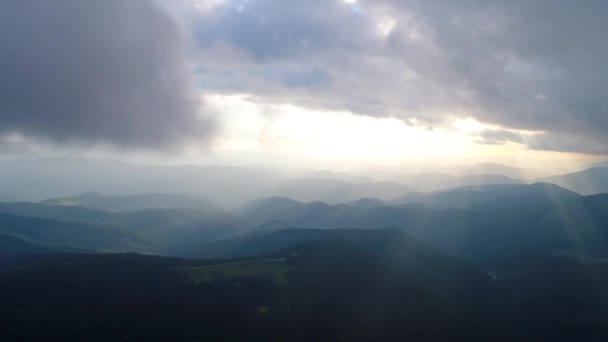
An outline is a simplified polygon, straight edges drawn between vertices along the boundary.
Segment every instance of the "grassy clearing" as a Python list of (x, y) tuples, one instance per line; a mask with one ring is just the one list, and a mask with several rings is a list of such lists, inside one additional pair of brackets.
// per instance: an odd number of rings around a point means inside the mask
[(262, 278), (267, 278), (271, 279), (278, 284), (283, 285), (287, 284), (287, 275), (288, 267), (283, 258), (276, 259), (266, 259), (239, 261), (229, 262), (204, 266), (188, 267), (181, 267), (177, 269), (184, 273), (196, 284), (203, 283), (212, 283), (218, 281), (235, 280), (239, 278), (251, 277)]

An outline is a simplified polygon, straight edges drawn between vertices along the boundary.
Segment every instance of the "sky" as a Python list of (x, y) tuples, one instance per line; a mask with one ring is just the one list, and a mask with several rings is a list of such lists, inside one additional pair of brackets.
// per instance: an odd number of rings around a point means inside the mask
[(161, 163), (257, 165), (277, 167), (331, 169), (341, 171), (407, 167), (445, 167), (483, 162), (494, 162), (557, 170), (604, 160), (608, 150), (608, 67), (607, 22), (608, 5), (605, 1), (495, 0), (137, 0), (82, 1), (78, 0), (0, 0), (0, 52), (0, 158), (72, 156)]

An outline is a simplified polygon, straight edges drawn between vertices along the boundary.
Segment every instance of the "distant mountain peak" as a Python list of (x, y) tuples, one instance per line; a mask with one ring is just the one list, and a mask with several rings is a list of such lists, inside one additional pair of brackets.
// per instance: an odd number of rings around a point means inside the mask
[(540, 181), (556, 184), (560, 186), (584, 195), (589, 195), (603, 193), (608, 193), (608, 167), (596, 166), (587, 169), (562, 175), (545, 178)]

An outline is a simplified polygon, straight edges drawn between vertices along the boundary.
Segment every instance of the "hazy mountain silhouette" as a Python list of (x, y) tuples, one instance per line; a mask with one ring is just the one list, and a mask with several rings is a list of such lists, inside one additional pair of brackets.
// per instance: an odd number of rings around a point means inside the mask
[(386, 200), (401, 196), (413, 191), (413, 188), (394, 182), (380, 182), (372, 181), (359, 183), (332, 178), (302, 178), (292, 180), (280, 185), (274, 195), (292, 198), (301, 201), (321, 201), (333, 204), (352, 201), (365, 197), (374, 197), (382, 200)]
[(594, 167), (581, 171), (563, 175), (545, 178), (543, 181), (553, 183), (572, 190), (584, 195), (590, 195), (604, 193), (608, 193), (608, 168), (604, 167)]
[(346, 204), (346, 205), (358, 208), (364, 209), (368, 209), (390, 205), (386, 202), (376, 198), (365, 197), (352, 201), (344, 203)]
[(537, 183), (529, 185), (509, 185), (499, 184), (459, 187), (444, 191), (440, 191), (431, 193), (415, 194), (409, 194), (392, 202), (405, 204), (412, 203), (420, 203), (435, 208), (468, 208), (478, 206), (507, 205), (526, 205), (538, 202), (551, 201), (564, 201), (576, 198), (580, 196), (576, 193), (553, 184), (543, 183)]
[(460, 167), (452, 167), (445, 170), (447, 170), (461, 176), (472, 175), (498, 175), (505, 176), (512, 179), (529, 181), (553, 175), (547, 168), (541, 168), (529, 167), (525, 165), (519, 165), (516, 167), (504, 164), (487, 162), (485, 163), (481, 163)]
[[(322, 203), (302, 203), (285, 199), (259, 200), (247, 211), (240, 212), (240, 221), (251, 222), (261, 232), (276, 229), (291, 229), (297, 227), (306, 227), (326, 229), (347, 228), (380, 229), (390, 227), (400, 228), (441, 251), (473, 260), (486, 260), (526, 253), (550, 253), (555, 252), (575, 254), (581, 257), (587, 256), (602, 257), (608, 252), (608, 241), (605, 228), (608, 224), (605, 212), (608, 212), (608, 203), (602, 201), (603, 197), (581, 197), (576, 194), (553, 185), (537, 184), (517, 188), (498, 186), (504, 193), (491, 198), (484, 192), (475, 206), (465, 209), (445, 209), (410, 206), (405, 207), (387, 206), (363, 209), (345, 205), (329, 205)], [(457, 191), (455, 200), (462, 200), (461, 194)], [(485, 191), (493, 192), (492, 187)]]
[(333, 227), (333, 222), (343, 217), (352, 217), (366, 210), (351, 206), (342, 204), (330, 205), (326, 203), (317, 201), (305, 203), (286, 198), (278, 197), (273, 197), (269, 198), (264, 198), (253, 201), (233, 211), (242, 222), (253, 226), (257, 226), (266, 222), (275, 220), (284, 222), (290, 225), (294, 225), (304, 227), (315, 227), (328, 228)]
[(79, 206), (111, 211), (136, 211), (148, 209), (174, 209), (197, 210), (209, 210), (213, 208), (213, 205), (201, 198), (194, 195), (182, 194), (165, 194), (157, 193), (109, 196), (93, 192), (88, 192), (76, 196), (50, 199), (41, 201), (42, 204), (62, 206)]
[[(5, 183), (2, 195), (5, 199), (23, 201), (38, 201), (50, 198), (59, 198), (70, 197), (73, 193), (92, 192), (102, 193), (108, 196), (123, 196), (123, 194), (191, 194), (197, 200), (208, 201), (221, 207), (232, 207), (260, 197), (275, 196), (283, 196), (305, 201), (318, 200), (334, 203), (353, 200), (368, 196), (388, 199), (402, 195), (413, 190), (399, 183), (374, 181), (364, 178), (329, 172), (303, 172), (292, 174), (263, 168), (249, 167), (237, 167), (210, 165), (206, 166), (163, 166), (131, 164), (105, 160), (66, 158), (40, 158), (35, 160), (22, 159), (14, 160), (0, 160), (0, 179), (11, 180)], [(130, 209), (148, 207), (151, 201), (155, 206), (165, 203), (161, 208), (183, 208), (184, 201), (188, 207), (193, 205), (187, 199), (181, 198), (174, 199), (181, 205), (172, 204), (169, 198), (159, 199), (126, 197), (122, 205), (111, 203), (112, 210), (123, 210), (123, 205), (133, 204), (135, 200), (141, 202)], [(101, 208), (108, 209), (108, 204), (95, 197), (95, 201), (86, 204)], [(77, 202), (87, 200), (80, 197)]]
[[(351, 227), (360, 227), (371, 228), (367, 224), (377, 228), (397, 227), (404, 223), (401, 218), (407, 220), (408, 215), (416, 218), (418, 212), (424, 209), (413, 205), (402, 205), (413, 203), (418, 203), (432, 209), (469, 208), (480, 206), (484, 207), (499, 206), (523, 206), (539, 203), (550, 203), (566, 201), (579, 197), (578, 194), (551, 184), (538, 183), (531, 185), (494, 185), (459, 188), (447, 191), (427, 194), (412, 194), (390, 202), (380, 202), (372, 199), (373, 205), (369, 205), (369, 201), (363, 200), (367, 205), (363, 205), (359, 202), (331, 205), (319, 201), (305, 203), (286, 198), (276, 197), (259, 199), (246, 204), (234, 212), (242, 221), (254, 226), (262, 224), (267, 221), (278, 220), (293, 226), (330, 228)], [(383, 212), (387, 211), (387, 215), (377, 214)]]
[[(137, 239), (140, 244), (130, 244), (117, 238), (114, 245), (106, 244), (99, 248), (117, 250), (188, 256), (201, 250), (201, 246), (212, 249), (214, 241), (229, 239), (248, 232), (259, 233), (280, 230), (290, 230), (298, 227), (327, 229), (348, 228), (380, 229), (394, 227), (408, 232), (417, 238), (446, 253), (476, 260), (484, 260), (524, 253), (562, 251), (582, 256), (601, 257), (606, 253), (608, 244), (603, 227), (606, 218), (601, 214), (608, 206), (598, 199), (582, 198), (577, 194), (554, 185), (538, 183), (530, 185), (496, 185), (460, 188), (444, 192), (418, 195), (410, 200), (424, 205), (386, 205), (382, 201), (365, 199), (349, 204), (329, 204), (317, 201), (305, 203), (286, 198), (276, 197), (256, 200), (235, 210), (233, 215), (219, 211), (198, 211), (163, 209), (151, 209), (132, 212), (111, 212), (76, 206), (49, 205), (37, 203), (0, 203), (0, 212), (80, 224), (111, 227), (110, 231), (117, 231)], [(47, 247), (59, 243), (51, 235), (36, 239), (36, 244)], [(92, 241), (80, 244), (64, 244), (72, 248), (93, 249)]]
[(511, 178), (507, 176), (496, 174), (472, 174), (457, 176), (448, 174), (436, 173), (424, 173), (426, 174), (421, 174), (405, 176), (403, 178), (404, 183), (420, 192), (424, 192), (445, 190), (458, 187), (469, 186), (476, 186), (502, 184), (523, 184), (522, 180)]

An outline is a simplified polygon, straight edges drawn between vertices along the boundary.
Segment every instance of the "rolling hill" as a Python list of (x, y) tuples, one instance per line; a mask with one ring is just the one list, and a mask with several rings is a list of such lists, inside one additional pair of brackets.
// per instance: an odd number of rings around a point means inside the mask
[(3, 237), (3, 243), (9, 245), (14, 254), (50, 251), (73, 251), (77, 250), (105, 252), (121, 252), (137, 250), (142, 251), (149, 250), (147, 244), (132, 233), (119, 228), (109, 227), (80, 223), (65, 222), (6, 214), (0, 214), (0, 233)]
[(0, 257), (9, 255), (32, 254), (46, 254), (56, 252), (58, 251), (48, 247), (44, 247), (37, 244), (24, 238), (11, 235), (0, 234)]
[[(35, 203), (0, 203), (0, 213), (52, 221), (57, 225), (83, 225), (87, 227), (106, 227), (117, 234), (115, 241), (93, 234), (76, 238), (68, 243), (56, 240), (60, 236), (68, 237), (68, 233), (42, 235), (43, 231), (37, 231), (36, 238), (27, 237), (38, 246), (50, 248), (56, 245), (72, 248), (142, 252), (176, 256), (222, 256), (218, 251), (228, 248), (235, 250), (234, 243), (245, 243), (246, 249), (259, 249), (253, 241), (260, 241), (261, 245), (284, 246), (273, 241), (265, 242), (264, 233), (285, 230), (280, 236), (286, 241), (298, 241), (314, 233), (304, 233), (298, 228), (331, 229), (358, 228), (369, 229), (399, 228), (444, 253), (478, 261), (490, 260), (524, 253), (547, 252), (571, 253), (580, 257), (599, 258), (608, 256), (608, 240), (605, 228), (608, 224), (608, 218), (603, 214), (608, 208), (602, 196), (584, 197), (554, 185), (538, 183), (530, 185), (500, 185), (469, 187), (438, 193), (420, 195), (417, 200), (424, 200), (424, 205), (384, 205), (383, 201), (365, 199), (358, 203), (330, 205), (322, 202), (305, 203), (281, 197), (259, 199), (237, 209), (232, 214), (216, 211), (197, 211), (166, 209), (151, 209), (132, 212), (111, 212), (76, 206), (60, 206)], [(29, 229), (26, 223), (5, 224), (13, 238), (19, 229)], [(94, 245), (96, 238), (100, 246)]]
[[(388, 206), (364, 209), (343, 205), (329, 205), (321, 203), (303, 203), (282, 199), (263, 200), (255, 202), (254, 210), (241, 212), (240, 220), (255, 222), (254, 230), (261, 233), (279, 229), (287, 230), (305, 227), (326, 229), (351, 228), (382, 229), (392, 227), (402, 229), (428, 244), (446, 253), (479, 261), (521, 254), (538, 252), (549, 253), (555, 252), (576, 254), (580, 257), (602, 258), (608, 255), (607, 220), (608, 202), (603, 200), (605, 195), (585, 197), (551, 186), (541, 185), (525, 186), (533, 194), (523, 191), (513, 198), (510, 188), (506, 197), (494, 197), (501, 200), (490, 201), (483, 192), (481, 197), (486, 199), (474, 207), (465, 209), (445, 209), (415, 206), (400, 207)], [(282, 233), (290, 240), (289, 233)], [(254, 240), (260, 237), (252, 236)]]
[[(24, 202), (15, 203), (0, 203), (0, 213), (10, 214), (57, 221), (68, 223), (111, 227), (115, 230), (130, 234), (145, 243), (148, 252), (153, 251), (160, 254), (177, 255), (182, 251), (201, 243), (216, 239), (229, 237), (238, 233), (240, 228), (232, 217), (220, 211), (194, 211), (167, 209), (151, 209), (132, 212), (110, 212), (78, 206), (61, 206)], [(134, 248), (129, 250), (143, 252), (144, 250)]]

